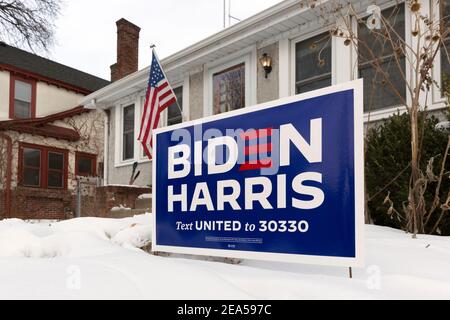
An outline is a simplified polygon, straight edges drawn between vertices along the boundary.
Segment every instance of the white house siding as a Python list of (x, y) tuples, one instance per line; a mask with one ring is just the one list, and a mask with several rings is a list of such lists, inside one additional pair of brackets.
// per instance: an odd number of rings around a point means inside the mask
[(272, 59), (273, 71), (269, 74), (267, 80), (265, 77), (265, 72), (261, 64), (257, 62), (257, 102), (262, 103), (275, 100), (279, 98), (279, 48), (278, 41), (272, 44), (259, 49), (257, 52), (257, 57), (262, 57), (264, 53), (268, 54)]
[[(151, 185), (152, 177), (152, 163), (143, 157), (141, 146), (136, 137), (135, 144), (135, 158), (126, 162), (122, 162), (120, 149), (122, 148), (121, 135), (121, 115), (120, 111), (123, 106), (135, 103), (135, 135), (138, 135), (140, 119), (140, 111), (144, 102), (141, 96), (145, 93), (140, 91), (129, 97), (125, 97), (115, 102), (110, 109), (108, 146), (109, 150), (108, 155), (108, 172), (106, 178), (108, 185), (127, 185), (131, 177), (132, 169), (134, 162), (140, 163), (137, 170), (141, 172), (139, 178), (135, 181), (135, 185), (140, 186), (146, 186)], [(187, 116), (191, 121), (203, 117), (203, 101), (204, 97), (203, 92), (204, 76), (202, 71), (193, 74), (189, 76), (189, 94), (187, 95), (189, 104), (189, 113)]]
[[(130, 179), (132, 171), (132, 163), (125, 165), (117, 165), (118, 159), (116, 159), (117, 150), (116, 149), (116, 113), (111, 111), (110, 116), (110, 124), (108, 144), (109, 151), (108, 158), (108, 164), (109, 168), (107, 177), (108, 185), (127, 185)], [(151, 184), (152, 171), (151, 166), (151, 162), (145, 161), (140, 163), (137, 171), (141, 171), (141, 173), (135, 184), (139, 186), (146, 186)], [(138, 141), (135, 146), (139, 146)]]
[[(210, 90), (211, 72), (220, 71), (220, 68), (241, 59), (247, 59), (245, 63), (250, 63), (247, 75), (251, 78), (250, 99), (252, 103), (248, 105), (275, 100), (295, 93), (295, 47), (296, 43), (329, 31), (330, 30), (314, 20), (308, 23), (300, 24), (290, 21), (282, 21), (283, 26), (279, 26), (268, 31), (264, 40), (256, 40), (252, 42), (246, 40), (238, 40), (225, 48), (221, 48), (222, 43), (218, 40), (216, 45), (218, 49), (214, 51), (209, 47), (211, 52), (209, 57), (195, 57), (197, 64), (192, 63), (193, 58), (188, 55), (186, 65), (181, 64), (172, 68), (169, 61), (168, 72), (169, 80), (174, 83), (189, 75), (189, 116), (190, 120), (200, 119), (211, 112), (210, 99), (206, 96)], [(332, 84), (337, 84), (353, 80), (358, 78), (357, 55), (354, 49), (350, 46), (344, 46), (344, 39), (332, 38)], [(109, 144), (109, 184), (127, 184), (131, 173), (130, 165), (126, 166), (117, 166), (116, 155), (121, 153), (115, 148), (120, 147), (115, 138), (116, 133), (114, 115), (118, 101), (107, 104), (111, 108), (111, 126)], [(404, 108), (395, 107), (377, 111), (365, 116), (366, 123), (382, 120)], [(145, 186), (151, 181), (151, 163), (140, 161), (141, 178), (136, 183)], [(263, 53), (269, 54), (273, 60), (273, 70), (266, 80), (259, 59)], [(435, 115), (440, 116), (444, 104), (439, 95), (434, 94), (434, 98), (430, 97), (428, 105)], [(407, 36), (411, 33), (411, 13), (406, 9), (405, 26)], [(290, 30), (281, 32), (277, 29), (287, 25), (291, 26)], [(125, 99), (129, 95), (134, 93), (127, 91), (121, 98)], [(436, 79), (440, 81), (439, 70), (435, 71)], [(95, 98), (96, 93), (85, 99), (89, 101)], [(387, 1), (383, 1), (383, 8), (388, 7)], [(143, 88), (146, 82), (144, 78), (141, 82)], [(241, 43), (247, 43), (243, 49)], [(257, 35), (251, 35), (252, 40)], [(406, 40), (411, 42), (410, 36)], [(391, 5), (396, 4), (392, 0)], [(164, 68), (165, 59), (162, 63)], [(129, 88), (126, 83), (125, 88)], [(113, 90), (117, 92), (117, 87)], [(170, 57), (166, 60), (171, 61)], [(239, 34), (235, 36), (239, 38)]]
[(204, 87), (203, 82), (204, 82), (203, 71), (190, 76), (190, 90), (189, 94), (190, 108), (190, 120), (195, 120), (203, 117), (203, 91)]

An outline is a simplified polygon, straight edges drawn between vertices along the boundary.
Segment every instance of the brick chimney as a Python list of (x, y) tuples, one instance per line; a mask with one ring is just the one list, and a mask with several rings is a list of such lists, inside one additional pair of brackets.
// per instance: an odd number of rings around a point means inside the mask
[(117, 28), (117, 63), (111, 66), (111, 81), (114, 82), (131, 74), (138, 71), (139, 40), (140, 28), (127, 20), (122, 18), (116, 22)]

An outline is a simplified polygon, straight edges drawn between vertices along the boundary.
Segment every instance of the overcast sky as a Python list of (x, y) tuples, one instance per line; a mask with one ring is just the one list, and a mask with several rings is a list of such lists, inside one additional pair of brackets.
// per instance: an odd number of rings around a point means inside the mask
[[(109, 66), (116, 62), (116, 28), (115, 21), (123, 17), (141, 27), (140, 52), (140, 69), (150, 64), (151, 55), (149, 47), (152, 42), (156, 44), (159, 57), (163, 58), (211, 35), (221, 30), (223, 25), (223, 0), (108, 0), (65, 0), (65, 4), (60, 18), (57, 23), (56, 44), (47, 56), (51, 59), (109, 80), (110, 76)], [(244, 19), (280, 2), (282, 0), (232, 0), (232, 15)]]

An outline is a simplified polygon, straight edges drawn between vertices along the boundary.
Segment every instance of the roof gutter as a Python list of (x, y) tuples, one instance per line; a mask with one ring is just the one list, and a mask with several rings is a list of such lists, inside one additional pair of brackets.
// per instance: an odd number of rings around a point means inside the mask
[[(300, 7), (301, 0), (286, 0), (251, 17), (237, 24), (211, 36), (170, 56), (162, 60), (161, 63), (167, 72), (176, 68), (182, 63), (192, 61), (203, 55), (202, 50), (215, 44), (226, 45), (232, 40), (225, 41), (229, 38), (235, 36), (239, 38), (246, 36), (243, 31), (256, 25), (259, 28), (266, 28), (269, 26), (263, 22), (268, 18), (275, 15), (280, 14), (287, 10), (295, 9), (298, 5), (298, 10), (292, 10), (292, 15), (296, 15), (310, 9)], [(115, 82), (81, 99), (80, 104), (86, 106), (91, 105), (91, 101), (95, 99), (99, 108), (108, 108), (101, 102), (112, 96), (132, 88), (145, 88), (150, 67), (149, 66), (137, 72)], [(289, 16), (283, 14), (284, 19)], [(320, 2), (326, 2), (329, 0), (323, 0)]]
[(20, 68), (1, 63), (0, 64), (0, 70), (8, 71), (13, 74), (16, 74), (22, 77), (29, 78), (39, 81), (47, 83), (47, 84), (56, 86), (80, 94), (84, 95), (92, 93), (92, 90), (91, 90), (73, 85), (67, 83), (59, 80), (49, 78), (32, 72), (21, 69)]
[[(232, 26), (178, 52), (162, 60), (164, 61), (161, 62), (169, 68), (164, 71), (169, 71), (178, 65), (171, 66), (180, 60), (185, 59), (187, 56), (196, 54), (201, 50), (211, 45), (218, 44), (222, 47), (229, 45), (230, 40), (226, 39), (235, 36), (239, 39), (247, 37), (247, 34), (243, 33), (246, 29), (251, 28), (256, 29), (256, 31), (260, 31), (260, 29), (266, 29), (276, 22), (267, 23), (266, 19), (282, 14), (281, 20), (283, 20), (310, 10), (310, 8), (306, 6), (302, 8), (300, 0), (286, 0), (259, 13)], [(328, 2), (330, 0), (319, 0), (320, 4)]]

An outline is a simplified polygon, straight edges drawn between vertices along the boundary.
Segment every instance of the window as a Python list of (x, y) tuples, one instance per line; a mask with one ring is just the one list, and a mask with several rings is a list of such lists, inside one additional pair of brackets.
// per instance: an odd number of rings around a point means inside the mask
[(135, 109), (133, 104), (129, 106), (124, 108), (123, 111), (123, 161), (127, 160), (134, 159), (134, 155), (135, 133)]
[(76, 155), (76, 175), (79, 176), (91, 177), (96, 176), (96, 166), (97, 156), (95, 155), (85, 153), (77, 152)]
[[(445, 83), (450, 81), (450, 66), (449, 62), (450, 50), (450, 35), (449, 33), (444, 41), (445, 46), (441, 50), (441, 63), (442, 83), (442, 87), (444, 87)], [(441, 18), (443, 22), (442, 25), (443, 31), (450, 27), (450, 1), (440, 1), (441, 9)], [(442, 89), (442, 96), (444, 93)]]
[(331, 67), (332, 63), (331, 59), (332, 53), (331, 41), (328, 33), (324, 33), (304, 41), (298, 42), (296, 45), (296, 57), (295, 55), (296, 63), (296, 94), (298, 94), (314, 90), (329, 86), (332, 84), (332, 71)]
[(214, 114), (219, 114), (239, 109), (244, 108), (246, 99), (245, 94), (245, 62), (220, 72), (213, 74), (213, 108)]
[(64, 154), (57, 152), (48, 152), (47, 174), (48, 178), (47, 180), (48, 184), (48, 188), (64, 188)]
[(177, 98), (178, 106), (177, 103), (171, 105), (167, 110), (167, 125), (169, 126), (181, 123), (183, 122), (183, 116), (181, 111), (180, 108), (183, 108), (183, 88), (182, 86), (174, 89), (174, 92)]
[(40, 187), (41, 183), (41, 178), (40, 180), (41, 172), (41, 150), (37, 149), (27, 148), (23, 148), (23, 185), (33, 187)]
[[(364, 79), (364, 111), (367, 112), (395, 106), (401, 105), (406, 96), (406, 84), (400, 72), (396, 59), (397, 57), (404, 75), (406, 68), (406, 61), (404, 55), (399, 55), (395, 53), (393, 48), (383, 37), (368, 29), (365, 23), (361, 22), (358, 27), (359, 42), (358, 46), (359, 52), (359, 69), (360, 77)], [(405, 10), (404, 5), (399, 5), (382, 11), (382, 15), (390, 24), (401, 39), (405, 39)], [(389, 80), (392, 84), (388, 83), (382, 73), (375, 67), (375, 63), (379, 64), (382, 71), (389, 75)], [(396, 94), (395, 89), (400, 95)]]
[(19, 179), (21, 182), (21, 186), (50, 189), (63, 189), (67, 188), (68, 152), (67, 151), (49, 147), (25, 144), (20, 145), (19, 160)]
[(15, 119), (21, 119), (34, 118), (36, 113), (35, 98), (36, 83), (33, 81), (22, 79), (11, 75), (10, 102), (10, 118)]

